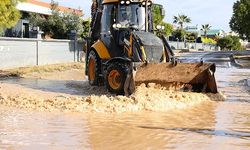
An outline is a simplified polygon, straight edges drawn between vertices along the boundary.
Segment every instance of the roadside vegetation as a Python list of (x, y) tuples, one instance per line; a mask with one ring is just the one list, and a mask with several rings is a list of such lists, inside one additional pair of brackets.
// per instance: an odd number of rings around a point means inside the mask
[(40, 27), (41, 29), (44, 33), (45, 37), (53, 38), (58, 39), (66, 39), (72, 31), (75, 31), (78, 36), (78, 37), (82, 37), (86, 35), (88, 31), (90, 22), (90, 20), (88, 20), (84, 21), (79, 14), (77, 14), (71, 11), (68, 11), (60, 12), (58, 8), (58, 3), (51, 1), (51, 13), (53, 14), (47, 17), (35, 13), (31, 13), (29, 19), (34, 27)]
[(219, 39), (217, 43), (218, 46), (221, 47), (222, 50), (243, 50), (245, 49), (241, 46), (240, 39), (240, 38), (236, 36), (226, 36), (224, 37)]
[(186, 35), (186, 39), (188, 42), (192, 42), (197, 41), (198, 35), (198, 33), (194, 33), (196, 32), (192, 33), (187, 33)]
[(233, 13), (232, 17), (230, 21), (230, 26), (233, 32), (239, 33), (240, 38), (250, 41), (250, 0), (240, 0), (236, 2), (235, 1), (233, 8)]
[(178, 41), (182, 41), (186, 40), (184, 39), (187, 34), (187, 32), (183, 29), (177, 29), (172, 32), (172, 36), (174, 37), (174, 40)]
[[(213, 37), (207, 35), (210, 30), (213, 27), (209, 24), (205, 24), (201, 25), (201, 30), (204, 34), (199, 36), (198, 32), (187, 32), (184, 28), (186, 25), (192, 22), (192, 19), (184, 14), (179, 14), (173, 17), (173, 23), (177, 25), (176, 28), (170, 23), (165, 22), (164, 19), (165, 15), (161, 8), (163, 6), (157, 5), (153, 5), (153, 22), (155, 26), (155, 31), (157, 25), (161, 25), (163, 27), (161, 30), (157, 30), (157, 34), (160, 35), (162, 34), (166, 36), (171, 40), (178, 41), (191, 42), (204, 43), (209, 44), (216, 45), (220, 47), (224, 50), (239, 50), (243, 49), (240, 43), (240, 39), (246, 40), (250, 40), (250, 0), (240, 0), (235, 2), (233, 8), (233, 14), (229, 24), (232, 30), (233, 31), (239, 34), (239, 36), (229, 36), (221, 37), (217, 35)], [(70, 32), (76, 33), (78, 38), (85, 38), (88, 34), (90, 27), (91, 19), (83, 20), (81, 16), (71, 11), (60, 12), (58, 8), (58, 3), (52, 0), (51, 3), (51, 9), (52, 15), (48, 16), (39, 15), (34, 13), (29, 13), (29, 19), (33, 27), (40, 27), (40, 30), (44, 32), (44, 37), (47, 38), (64, 39), (68, 38)], [(5, 0), (1, 2), (0, 9), (1, 16), (0, 17), (0, 35), (3, 30), (9, 28), (13, 27), (17, 22), (21, 16), (20, 12), (16, 8), (16, 6), (19, 2), (23, 2), (27, 0)]]
[(160, 25), (164, 27), (164, 29), (163, 29), (156, 34), (160, 35), (158, 34), (164, 34), (166, 36), (170, 36), (173, 31), (173, 26), (169, 23), (163, 21), (165, 20), (163, 20), (165, 16), (163, 15), (162, 14), (161, 10), (161, 6), (157, 5), (153, 5), (152, 12), (153, 10), (153, 22), (155, 26), (158, 25)]
[(214, 40), (214, 39), (206, 37), (202, 37), (201, 39), (202, 43), (211, 44), (212, 44), (216, 45), (217, 43), (218, 42)]
[(187, 16), (183, 14), (178, 14), (178, 15), (173, 17), (174, 20), (173, 23), (179, 25), (178, 29), (177, 29), (172, 32), (172, 36), (174, 37), (174, 40), (179, 41), (184, 41), (186, 40), (186, 36), (190, 38), (191, 40), (192, 38), (191, 33), (189, 36), (188, 33), (185, 31), (184, 26), (185, 24), (190, 23), (191, 23), (191, 21), (190, 17)]
[(23, 2), (26, 0), (1, 0), (0, 9), (0, 32), (1, 34), (3, 30), (7, 28), (10, 28), (16, 25), (17, 22), (21, 16), (21, 15), (19, 11), (16, 7), (16, 6), (19, 2)]
[(178, 16), (174, 16), (174, 20), (173, 23), (180, 25), (180, 29), (182, 30), (184, 26), (185, 23), (191, 23), (191, 19), (187, 16), (182, 14), (183, 15), (178, 14)]
[(45, 73), (59, 71), (59, 72), (68, 70), (73, 69), (81, 69), (81, 71), (84, 67), (84, 64), (82, 63), (64, 63), (66, 64), (61, 64), (47, 65), (39, 66), (25, 67), (17, 68), (6, 70), (3, 72), (7, 72), (13, 76), (20, 76), (31, 73)]
[(200, 29), (204, 32), (204, 36), (207, 37), (207, 33), (211, 28), (212, 26), (209, 24), (204, 24), (206, 25), (202, 25), (202, 29)]

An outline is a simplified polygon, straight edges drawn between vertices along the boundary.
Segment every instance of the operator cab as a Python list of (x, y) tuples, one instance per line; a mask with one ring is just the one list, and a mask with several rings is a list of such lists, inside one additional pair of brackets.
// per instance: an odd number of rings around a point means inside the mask
[(122, 51), (117, 51), (117, 49), (121, 49), (124, 44), (125, 39), (127, 39), (128, 41), (131, 31), (152, 32), (153, 32), (153, 25), (151, 11), (152, 2), (150, 1), (147, 2), (147, 7), (145, 1), (141, 2), (138, 0), (133, 0), (129, 1), (129, 0), (125, 1), (123, 0), (119, 2), (121, 3), (111, 3), (105, 4), (103, 5), (103, 9), (101, 23), (101, 30), (100, 34), (101, 39), (109, 50), (110, 49), (114, 51), (111, 53), (115, 55), (113, 57), (117, 56), (121, 56)]
[[(148, 3), (148, 9), (146, 12), (146, 7), (145, 2), (138, 2), (122, 1), (118, 4), (112, 4), (114, 3), (108, 4), (104, 4), (101, 25), (102, 23), (102, 31), (100, 32), (109, 32), (113, 30), (124, 29), (132, 29), (138, 31), (146, 31), (146, 27), (148, 32), (149, 31), (153, 31), (152, 22), (152, 16), (150, 15), (152, 2), (150, 0)], [(146, 20), (151, 20), (146, 25)], [(145, 17), (148, 16), (148, 18)], [(148, 15), (145, 14), (147, 13)]]
[[(146, 54), (150, 52), (148, 59), (151, 60), (160, 60), (161, 56), (156, 56), (157, 54), (161, 55), (163, 50), (163, 44), (160, 38), (159, 38), (154, 34), (153, 19), (153, 7), (154, 5), (151, 0), (141, 1), (143, 0), (122, 0), (117, 3), (104, 3), (102, 6), (102, 12), (100, 25), (101, 25), (100, 35), (98, 39), (100, 39), (109, 50), (112, 57), (116, 57), (134, 55), (130, 53), (131, 42), (130, 44), (131, 38), (131, 33), (133, 33), (135, 39), (133, 40), (139, 39), (139, 45), (136, 46), (132, 45), (132, 46), (140, 51), (141, 46), (144, 46)], [(142, 61), (137, 56), (133, 61)], [(163, 7), (160, 7), (160, 11), (163, 12)], [(150, 51), (154, 50), (154, 56)], [(141, 56), (143, 54), (138, 54)]]
[(144, 6), (139, 3), (133, 3), (129, 5), (119, 5), (118, 8), (118, 18), (116, 22), (117, 23), (112, 26), (115, 28), (133, 28), (133, 29), (141, 31), (141, 30), (145, 30), (145, 20), (146, 16), (145, 11), (145, 6)]

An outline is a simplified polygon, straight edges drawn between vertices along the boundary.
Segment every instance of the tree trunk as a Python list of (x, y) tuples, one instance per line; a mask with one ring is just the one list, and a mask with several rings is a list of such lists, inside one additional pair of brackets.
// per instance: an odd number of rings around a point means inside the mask
[(183, 23), (180, 23), (181, 29), (183, 29)]

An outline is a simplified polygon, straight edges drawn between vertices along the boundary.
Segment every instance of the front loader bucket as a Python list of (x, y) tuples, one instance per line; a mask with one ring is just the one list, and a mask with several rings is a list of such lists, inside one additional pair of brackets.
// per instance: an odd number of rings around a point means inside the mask
[(202, 63), (180, 63), (173, 65), (175, 64), (169, 63), (150, 63), (137, 68), (137, 70), (135, 78), (135, 84), (138, 85), (145, 83), (146, 85), (150, 83), (154, 83), (159, 84), (169, 89), (198, 92), (213, 93), (217, 93), (217, 87), (214, 75), (216, 69), (215, 64), (211, 63), (206, 63), (200, 62)]

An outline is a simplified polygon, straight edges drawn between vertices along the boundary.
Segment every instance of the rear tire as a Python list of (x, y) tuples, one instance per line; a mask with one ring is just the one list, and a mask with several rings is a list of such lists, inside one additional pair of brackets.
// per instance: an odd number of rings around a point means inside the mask
[(100, 59), (96, 53), (94, 52), (96, 51), (91, 50), (88, 57), (88, 76), (89, 84), (93, 86), (96, 86), (100, 84), (100, 80), (101, 80), (99, 76), (100, 72), (101, 74), (100, 63), (101, 65)]
[(115, 94), (119, 94), (123, 95), (124, 93), (124, 85), (127, 75), (128, 71), (127, 66), (121, 63), (114, 63), (109, 66), (108, 67), (106, 77), (106, 84), (108, 91)]

